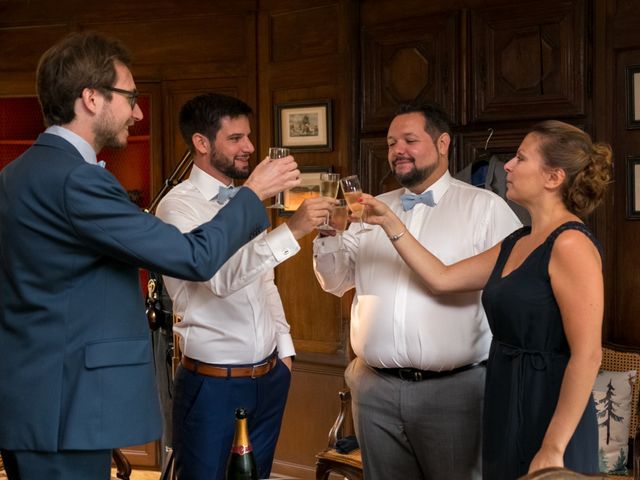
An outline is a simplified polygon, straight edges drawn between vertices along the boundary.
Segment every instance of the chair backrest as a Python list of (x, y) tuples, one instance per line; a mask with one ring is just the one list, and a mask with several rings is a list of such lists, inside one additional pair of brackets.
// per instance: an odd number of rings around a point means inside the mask
[[(631, 370), (635, 370), (639, 373), (636, 378), (640, 377), (640, 350), (634, 350), (633, 348), (607, 343), (603, 347), (602, 369), (611, 371), (622, 372)], [(638, 404), (640, 389), (640, 381), (636, 380), (632, 387), (631, 411), (630, 422), (629, 437), (634, 439), (638, 426)]]
[(549, 467), (526, 475), (519, 478), (518, 480), (565, 480), (592, 479), (596, 478), (603, 479), (609, 478), (604, 474), (584, 475), (564, 468), (556, 467)]

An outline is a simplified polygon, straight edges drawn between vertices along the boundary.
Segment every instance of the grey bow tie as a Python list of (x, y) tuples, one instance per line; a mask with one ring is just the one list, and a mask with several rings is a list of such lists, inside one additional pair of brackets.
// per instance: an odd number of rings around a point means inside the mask
[(408, 211), (413, 209), (416, 204), (421, 203), (431, 207), (435, 206), (435, 202), (433, 196), (433, 191), (428, 191), (424, 193), (419, 195), (413, 194), (405, 194), (401, 195), (401, 200), (404, 211)]
[(238, 191), (239, 191), (240, 187), (220, 187), (217, 197), (217, 201), (219, 204), (223, 204), (234, 197)]

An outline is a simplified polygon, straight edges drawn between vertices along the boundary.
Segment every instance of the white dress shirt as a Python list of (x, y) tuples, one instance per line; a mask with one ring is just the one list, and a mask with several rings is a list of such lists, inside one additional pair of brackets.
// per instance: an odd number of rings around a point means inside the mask
[[(174, 312), (183, 319), (173, 327), (180, 338), (180, 346), (184, 355), (202, 362), (220, 364), (243, 364), (254, 363), (267, 357), (277, 347), (280, 358), (294, 355), (295, 351), (279, 294), (274, 281), (273, 268), (298, 252), (301, 248), (285, 223), (268, 233), (264, 232), (243, 247), (227, 261), (210, 281), (198, 283), (163, 276), (166, 288), (172, 299)], [(223, 206), (216, 201), (219, 188), (224, 185), (194, 165), (189, 178), (173, 188), (157, 206), (156, 215), (163, 220), (176, 226), (183, 232), (189, 231), (214, 217)]]
[[(359, 224), (354, 222), (343, 235), (342, 243), (337, 237), (319, 237), (314, 240), (314, 270), (323, 289), (340, 297), (354, 286), (356, 291), (351, 310), (351, 341), (354, 352), (370, 366), (386, 368), (408, 367), (435, 371), (448, 370), (487, 359), (490, 340), (490, 332), (481, 301), (481, 291), (433, 296), (421, 280), (403, 261), (380, 226), (368, 226), (372, 230), (358, 235)], [(445, 264), (451, 264), (486, 250), (496, 244), (521, 225), (516, 216), (503, 199), (493, 193), (453, 179), (447, 172), (429, 188), (434, 194), (435, 208), (419, 203), (410, 211), (403, 211), (400, 199), (401, 194), (410, 192), (405, 189), (394, 190), (376, 197), (390, 206), (414, 236)]]

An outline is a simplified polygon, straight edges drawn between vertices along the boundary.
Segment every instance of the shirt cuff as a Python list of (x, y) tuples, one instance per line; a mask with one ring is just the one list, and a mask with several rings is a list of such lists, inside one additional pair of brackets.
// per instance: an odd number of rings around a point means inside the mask
[(295, 350), (292, 338), (290, 334), (283, 334), (278, 336), (276, 341), (277, 345), (278, 353), (279, 358), (284, 358), (288, 357), (295, 356)]
[(300, 250), (300, 246), (287, 225), (284, 223), (274, 229), (265, 236), (265, 241), (272, 252), (278, 263), (282, 262), (298, 253)]

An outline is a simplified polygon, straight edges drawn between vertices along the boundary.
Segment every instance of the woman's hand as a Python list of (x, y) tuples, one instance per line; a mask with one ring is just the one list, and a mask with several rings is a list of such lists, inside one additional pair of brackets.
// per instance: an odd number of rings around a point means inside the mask
[(383, 226), (395, 217), (397, 219), (394, 213), (389, 209), (388, 205), (368, 194), (363, 194), (359, 201), (359, 202), (365, 206), (365, 211), (362, 218), (366, 223)]
[(563, 453), (555, 449), (548, 448), (543, 445), (539, 451), (537, 452), (532, 461), (529, 468), (529, 473), (545, 468), (552, 467), (564, 467)]

